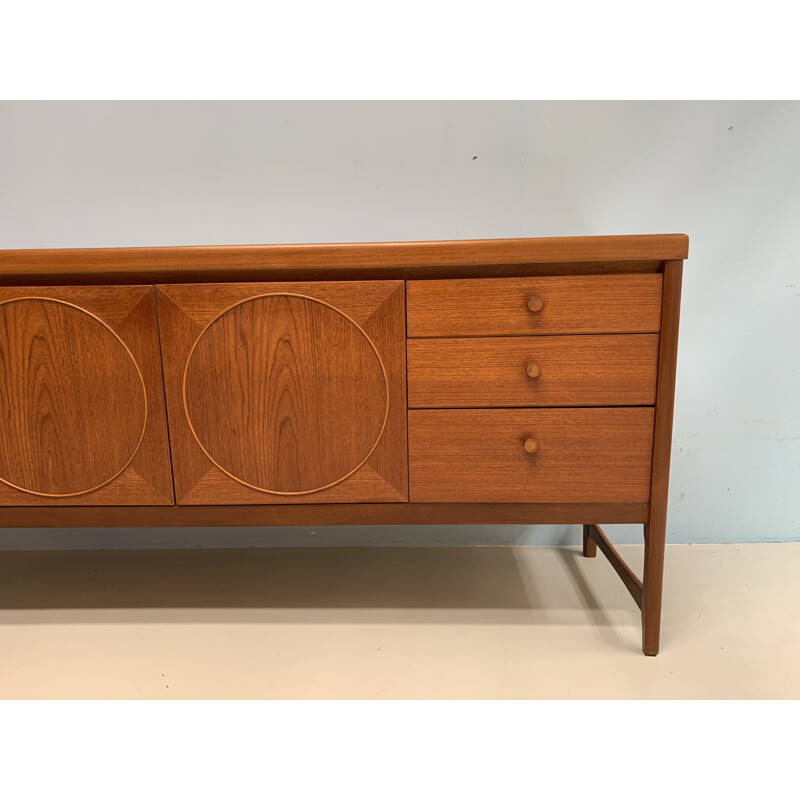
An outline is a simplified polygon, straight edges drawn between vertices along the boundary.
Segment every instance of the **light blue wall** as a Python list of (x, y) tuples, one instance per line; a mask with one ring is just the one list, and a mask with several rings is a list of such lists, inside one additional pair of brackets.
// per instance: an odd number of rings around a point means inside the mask
[[(671, 542), (800, 541), (800, 104), (787, 102), (337, 103), (0, 103), (0, 248), (394, 240), (684, 232), (692, 239), (684, 280), (668, 537)], [(431, 527), (288, 529), (61, 531), (0, 531), (0, 547), (192, 545), (426, 543), (578, 543), (577, 527)], [(615, 542), (641, 542), (640, 528), (608, 527)]]

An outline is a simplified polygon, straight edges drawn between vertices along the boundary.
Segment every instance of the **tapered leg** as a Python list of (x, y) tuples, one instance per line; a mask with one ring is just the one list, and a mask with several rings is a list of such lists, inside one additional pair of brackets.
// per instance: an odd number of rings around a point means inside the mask
[(597, 552), (597, 545), (589, 536), (589, 531), (590, 525), (583, 525), (583, 555), (588, 558), (592, 558), (596, 556)]
[(661, 617), (663, 578), (665, 547), (666, 514), (661, 514), (658, 520), (651, 515), (650, 523), (644, 525), (645, 551), (642, 604), (641, 608), (642, 622), (642, 647), (645, 655), (655, 656), (659, 652)]

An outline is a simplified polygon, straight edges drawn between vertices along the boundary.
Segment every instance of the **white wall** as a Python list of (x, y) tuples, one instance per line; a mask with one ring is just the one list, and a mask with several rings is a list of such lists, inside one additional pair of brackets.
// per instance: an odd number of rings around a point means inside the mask
[[(671, 485), (669, 542), (800, 540), (800, 102), (669, 102), (81, 103), (0, 103), (0, 248), (10, 248), (358, 241), (681, 232), (690, 235), (690, 256), (685, 269)], [(422, 528), (268, 529), (68, 531), (0, 531), (0, 547), (124, 545), (366, 543), (574, 543), (579, 539), (576, 527), (440, 527)], [(610, 530), (618, 542), (641, 542), (640, 527), (617, 526)]]

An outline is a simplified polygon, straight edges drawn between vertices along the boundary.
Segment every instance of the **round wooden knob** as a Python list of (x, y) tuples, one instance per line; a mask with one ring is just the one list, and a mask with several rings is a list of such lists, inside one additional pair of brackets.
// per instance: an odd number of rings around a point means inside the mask
[(526, 452), (530, 454), (535, 453), (538, 449), (538, 443), (532, 438), (526, 438), (523, 443), (523, 447)]
[(532, 312), (538, 312), (543, 308), (543, 303), (541, 297), (535, 294), (530, 296), (527, 302), (527, 308)]
[(541, 373), (541, 369), (538, 364), (534, 363), (529, 363), (526, 367), (526, 374), (531, 378), (538, 378)]

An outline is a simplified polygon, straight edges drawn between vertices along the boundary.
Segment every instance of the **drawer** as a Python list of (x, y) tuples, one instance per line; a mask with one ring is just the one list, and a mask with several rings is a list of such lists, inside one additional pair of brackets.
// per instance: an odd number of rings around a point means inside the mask
[(658, 334), (412, 339), (407, 342), (408, 400), (411, 408), (476, 407), (651, 405), (655, 400), (658, 342)]
[(618, 275), (415, 281), (407, 282), (407, 331), (410, 338), (575, 333), (639, 333), (658, 332), (660, 325), (662, 278), (660, 274)]
[(630, 408), (568, 409), (411, 410), (409, 416), (410, 499), (414, 502), (436, 502), (619, 503), (648, 502), (654, 413), (653, 407)]

